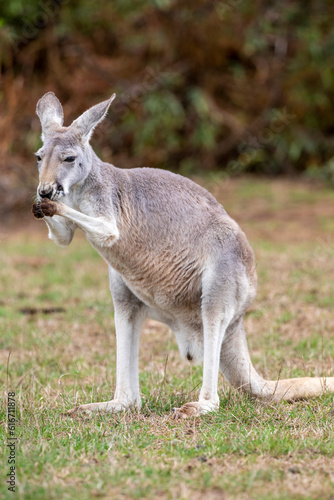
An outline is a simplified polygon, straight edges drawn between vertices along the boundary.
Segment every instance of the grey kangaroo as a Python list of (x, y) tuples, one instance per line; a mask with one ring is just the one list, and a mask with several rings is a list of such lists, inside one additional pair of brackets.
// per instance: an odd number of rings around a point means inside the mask
[(141, 405), (138, 368), (138, 350), (141, 325), (147, 317), (167, 324), (174, 332), (182, 357), (197, 363), (203, 362), (203, 380), (198, 401), (188, 402), (173, 410), (173, 418), (185, 418), (217, 410), (220, 404), (217, 389), (219, 369), (231, 386), (258, 397), (274, 401), (299, 399), (319, 395), (325, 390), (334, 391), (334, 378), (307, 378), (266, 381), (254, 369), (249, 355), (242, 318), (256, 295), (257, 279), (253, 252), (243, 232), (208, 191), (188, 179), (170, 172), (151, 168), (120, 169), (99, 160), (89, 143), (93, 130), (104, 118), (115, 96), (87, 110), (68, 127), (63, 127), (63, 108), (53, 92), (48, 92), (37, 103), (37, 114), (41, 120), (43, 145), (36, 154), (39, 172), (37, 199), (32, 210), (35, 217), (44, 220), (48, 227), (49, 237), (59, 245), (69, 245), (77, 228), (82, 230), (91, 244), (108, 264), (111, 292), (114, 304), (117, 346), (117, 376), (114, 400), (85, 404), (70, 410), (68, 414), (99, 411), (116, 412)]

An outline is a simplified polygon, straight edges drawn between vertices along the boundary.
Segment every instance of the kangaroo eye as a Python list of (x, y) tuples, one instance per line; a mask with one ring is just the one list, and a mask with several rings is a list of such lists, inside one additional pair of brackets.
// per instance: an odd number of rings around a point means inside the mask
[(41, 160), (41, 156), (37, 155), (36, 156), (37, 162), (40, 162)]
[(66, 157), (64, 160), (64, 161), (69, 163), (73, 162), (76, 158), (75, 156), (68, 156), (70, 157)]

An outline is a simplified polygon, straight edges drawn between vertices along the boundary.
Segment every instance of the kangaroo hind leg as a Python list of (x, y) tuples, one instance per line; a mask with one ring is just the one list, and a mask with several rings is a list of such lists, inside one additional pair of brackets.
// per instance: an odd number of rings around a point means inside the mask
[(173, 418), (178, 419), (184, 419), (193, 416), (201, 415), (211, 411), (216, 411), (219, 407), (218, 384), (220, 353), (221, 346), (227, 327), (228, 319), (219, 321), (215, 324), (208, 321), (204, 321), (203, 328), (203, 340), (204, 344), (203, 361), (203, 381), (198, 401), (186, 403), (179, 408), (173, 408)]
[(220, 355), (220, 370), (230, 385), (235, 388), (254, 395), (262, 397), (266, 397), (269, 391), (266, 382), (256, 371), (252, 364), (248, 349), (245, 331), (243, 325), (242, 317), (230, 324), (222, 343)]
[(141, 405), (141, 400), (139, 388), (138, 357), (140, 330), (143, 322), (146, 317), (146, 308), (131, 292), (125, 285), (122, 279), (117, 273), (110, 269), (110, 285), (113, 297), (115, 314), (117, 357), (116, 387), (114, 398), (109, 401), (85, 404), (71, 410), (66, 414), (70, 416), (79, 413), (88, 413), (100, 411), (112, 412), (119, 412), (134, 406), (140, 409)]

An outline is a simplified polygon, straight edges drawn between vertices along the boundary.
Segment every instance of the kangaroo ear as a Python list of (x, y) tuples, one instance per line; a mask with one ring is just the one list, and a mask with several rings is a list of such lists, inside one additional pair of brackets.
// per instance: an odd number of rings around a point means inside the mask
[(46, 136), (52, 131), (56, 128), (63, 125), (64, 115), (62, 106), (60, 102), (53, 92), (48, 92), (37, 102), (36, 112), (40, 120), (42, 128), (42, 140), (44, 141)]
[(76, 128), (81, 136), (84, 140), (89, 141), (95, 128), (105, 117), (111, 104), (117, 95), (114, 93), (109, 99), (92, 107), (85, 112), (78, 118), (72, 122), (71, 127)]

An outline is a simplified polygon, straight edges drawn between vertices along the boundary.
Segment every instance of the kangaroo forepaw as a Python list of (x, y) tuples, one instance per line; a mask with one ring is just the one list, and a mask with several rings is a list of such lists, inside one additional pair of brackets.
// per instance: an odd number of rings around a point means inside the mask
[(40, 204), (40, 208), (44, 216), (52, 217), (58, 213), (58, 204), (55, 202), (48, 199), (43, 199), (41, 203)]
[(31, 210), (33, 214), (36, 219), (40, 219), (44, 218), (44, 215), (41, 209), (40, 204), (41, 203), (36, 203), (35, 205), (34, 203)]
[(46, 216), (51, 217), (59, 213), (58, 208), (58, 204), (48, 199), (43, 199), (42, 201), (37, 203), (32, 206), (32, 212), (36, 219), (40, 219), (45, 217), (43, 216)]

